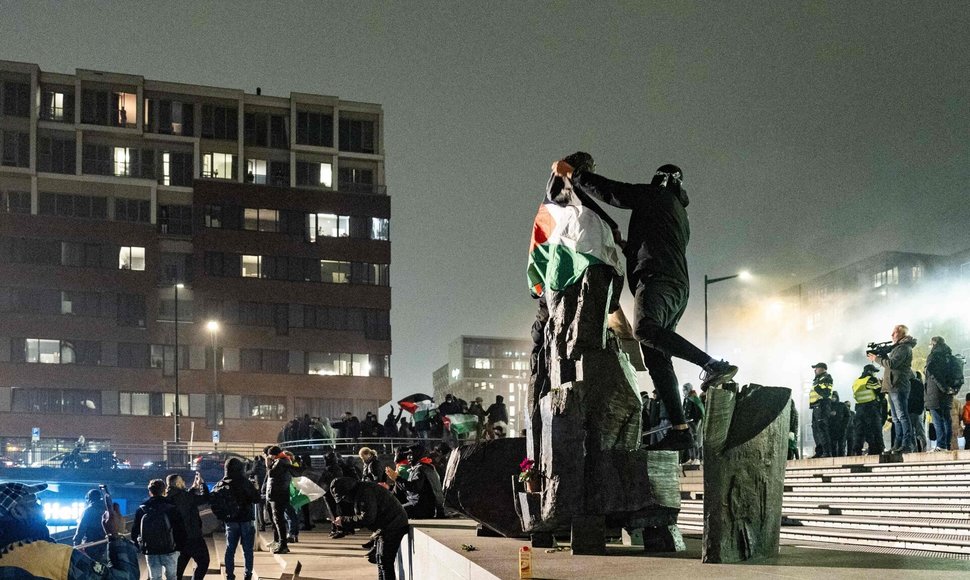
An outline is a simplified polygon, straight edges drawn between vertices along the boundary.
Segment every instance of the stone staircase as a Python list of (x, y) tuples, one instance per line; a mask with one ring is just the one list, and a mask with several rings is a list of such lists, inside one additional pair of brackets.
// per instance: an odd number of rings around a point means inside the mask
[[(832, 458), (789, 461), (786, 473), (781, 536), (783, 543), (834, 549), (963, 559), (970, 560), (970, 452), (959, 451), (875, 457)], [(699, 466), (685, 466), (681, 480), (682, 504), (678, 525), (686, 535), (700, 535), (703, 531), (703, 472)]]

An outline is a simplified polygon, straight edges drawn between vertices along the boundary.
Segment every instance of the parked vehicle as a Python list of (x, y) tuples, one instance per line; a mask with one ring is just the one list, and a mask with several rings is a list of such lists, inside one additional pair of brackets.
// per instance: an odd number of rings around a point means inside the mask
[(202, 473), (203, 478), (208, 481), (216, 481), (224, 476), (224, 463), (230, 458), (234, 457), (239, 459), (245, 463), (251, 459), (240, 454), (231, 452), (219, 451), (203, 453), (193, 458), (191, 465), (191, 469)]
[(30, 467), (57, 467), (71, 469), (125, 469), (131, 466), (126, 462), (118, 459), (115, 452), (110, 450), (100, 450), (96, 451), (75, 451), (57, 454), (47, 459), (32, 462)]

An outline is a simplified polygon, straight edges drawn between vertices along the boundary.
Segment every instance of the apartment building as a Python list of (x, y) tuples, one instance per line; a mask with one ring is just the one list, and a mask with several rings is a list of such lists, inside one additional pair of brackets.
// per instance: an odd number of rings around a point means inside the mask
[(33, 428), (40, 428), (40, 446), (63, 449), (81, 435), (94, 442), (157, 443), (175, 438), (175, 408), (179, 408), (180, 440), (208, 439), (215, 430), (223, 442), (274, 441), (282, 423), (296, 415), (337, 416), (348, 410), (360, 415), (390, 400), (390, 201), (384, 179), (383, 115), (381, 106), (304, 93), (275, 97), (240, 90), (150, 80), (140, 76), (79, 69), (72, 75), (41, 71), (37, 65), (0, 61), (0, 456), (14, 456), (29, 444)]
[(503, 395), (509, 414), (509, 432), (516, 435), (527, 426), (524, 420), (526, 416), (532, 344), (531, 340), (495, 337), (460, 336), (449, 345), (449, 362), (433, 372), (432, 381), (435, 401), (440, 404), (449, 393), (470, 403), (477, 397), (482, 397), (485, 409), (494, 402), (497, 395)]

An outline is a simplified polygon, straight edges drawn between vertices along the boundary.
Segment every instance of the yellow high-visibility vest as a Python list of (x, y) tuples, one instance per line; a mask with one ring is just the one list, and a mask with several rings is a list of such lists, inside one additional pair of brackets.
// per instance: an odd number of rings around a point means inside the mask
[(829, 397), (825, 397), (830, 399), (831, 392), (833, 388), (832, 384), (824, 384), (815, 385), (810, 392), (809, 397), (809, 401), (810, 405), (817, 403), (822, 397), (817, 391), (816, 389), (820, 388), (829, 392)]
[(872, 377), (866, 376), (855, 380), (852, 386), (853, 395), (857, 404), (869, 403), (874, 401), (878, 398), (875, 389), (879, 389), (879, 384)]

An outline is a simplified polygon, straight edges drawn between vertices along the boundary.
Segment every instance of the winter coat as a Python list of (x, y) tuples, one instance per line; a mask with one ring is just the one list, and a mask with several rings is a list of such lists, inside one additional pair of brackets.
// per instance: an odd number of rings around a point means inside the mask
[(203, 537), (202, 523), (198, 508), (208, 502), (208, 487), (202, 484), (201, 489), (187, 490), (174, 487), (169, 487), (166, 497), (177, 509), (185, 527), (186, 538), (195, 539)]
[(898, 343), (894, 344), (888, 356), (884, 357), (876, 357), (875, 361), (886, 369), (883, 378), (882, 393), (892, 393), (909, 390), (914, 374), (912, 368), (912, 352), (917, 342), (913, 336), (904, 336)]
[(410, 467), (407, 480), (403, 481), (399, 478), (396, 483), (404, 488), (407, 494), (407, 503), (415, 507), (415, 517), (426, 519), (444, 515), (444, 499), (440, 479), (429, 458), (424, 458), (417, 464)]
[(954, 396), (946, 394), (940, 378), (946, 376), (946, 365), (948, 357), (952, 355), (952, 351), (948, 345), (938, 345), (930, 351), (924, 373), (926, 379), (925, 388), (924, 405), (926, 410), (943, 409), (951, 409)]
[(151, 497), (137, 509), (132, 527), (131, 536), (131, 540), (138, 546), (141, 529), (141, 521), (149, 509), (161, 509), (165, 512), (169, 519), (176, 547), (176, 551), (184, 545), (186, 540), (185, 527), (179, 511), (166, 497)]
[(102, 525), (102, 517), (105, 512), (104, 502), (99, 501), (86, 507), (79, 522), (76, 532), (73, 538), (73, 544), (76, 545), (97, 541), (104, 539), (105, 535)]
[(349, 478), (337, 478), (331, 485), (331, 490), (343, 500), (349, 501), (354, 506), (354, 514), (341, 516), (345, 521), (353, 523), (355, 527), (362, 526), (374, 531), (381, 530), (385, 532), (407, 529), (408, 525), (407, 513), (397, 498), (381, 486), (372, 482), (359, 482)]
[(276, 459), (268, 470), (266, 496), (269, 500), (284, 501), (289, 498), (289, 489), (295, 469), (287, 458), (283, 454)]
[(0, 547), (3, 553), (0, 557), (0, 578), (10, 580), (138, 580), (140, 576), (139, 555), (134, 545), (127, 540), (117, 539), (111, 541), (109, 551), (111, 562), (110, 567), (89, 557), (84, 553), (67, 545), (41, 540), (18, 543)]
[(363, 472), (361, 478), (362, 481), (368, 481), (376, 483), (384, 482), (386, 474), (380, 461), (378, 458), (374, 457), (370, 462), (363, 462)]
[(689, 200), (685, 190), (678, 184), (666, 187), (649, 184), (631, 184), (611, 180), (591, 172), (580, 170), (573, 172), (571, 180), (574, 188), (594, 198), (619, 208), (632, 210), (624, 253), (626, 257), (626, 269), (631, 289), (635, 289), (640, 278), (647, 277), (673, 282), (685, 287), (689, 286), (686, 251), (690, 236), (690, 228), (686, 210)]
[(488, 421), (492, 423), (500, 422), (508, 422), (508, 412), (505, 403), (493, 403), (485, 412), (488, 418)]
[(235, 517), (228, 518), (226, 522), (248, 522), (254, 519), (255, 513), (252, 506), (260, 501), (259, 491), (254, 484), (246, 475), (242, 461), (235, 458), (230, 458), (227, 463), (226, 474), (221, 481), (228, 486), (240, 509)]

